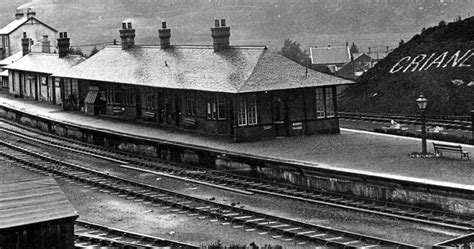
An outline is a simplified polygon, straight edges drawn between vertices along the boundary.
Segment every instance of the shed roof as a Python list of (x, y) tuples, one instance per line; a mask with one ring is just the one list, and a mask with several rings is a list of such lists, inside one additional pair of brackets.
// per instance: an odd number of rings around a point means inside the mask
[(310, 55), (312, 64), (341, 64), (345, 63), (350, 62), (351, 58), (349, 48), (346, 46), (327, 46), (329, 47), (324, 47), (310, 48)]
[(5, 26), (4, 28), (0, 29), (0, 35), (8, 35), (20, 27), (27, 22), (31, 20), (34, 20), (57, 33), (57, 30), (48, 25), (47, 25), (39, 20), (35, 17), (34, 16), (28, 17), (27, 18), (26, 16), (19, 19), (14, 20)]
[(77, 218), (78, 214), (65, 195), (52, 177), (32, 179), (0, 184), (0, 229), (5, 229), (42, 222), (67, 218)]
[(52, 74), (66, 70), (72, 66), (76, 64), (81, 62), (84, 58), (78, 55), (68, 55), (62, 58), (58, 58), (58, 54), (44, 53), (29, 53), (11, 64), (4, 67), (6, 69), (26, 71), (39, 73)]
[(297, 88), (324, 85), (350, 84), (351, 82), (343, 79), (310, 70), (306, 74), (306, 68), (278, 54), (269, 51), (264, 47), (231, 47), (215, 53), (212, 46), (174, 46), (168, 49), (162, 49), (158, 46), (138, 46), (125, 50), (118, 46), (108, 46), (90, 58), (66, 71), (59, 71), (53, 76), (73, 78), (165, 88), (197, 90), (217, 92), (239, 93)]

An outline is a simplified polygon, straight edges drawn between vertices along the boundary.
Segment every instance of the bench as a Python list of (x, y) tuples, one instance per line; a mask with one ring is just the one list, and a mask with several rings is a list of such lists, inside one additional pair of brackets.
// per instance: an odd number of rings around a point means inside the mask
[(122, 107), (114, 106), (112, 110), (112, 115), (117, 115), (122, 113)]
[(183, 126), (186, 128), (196, 128), (196, 119), (194, 118), (189, 118), (185, 117), (184, 119), (183, 117)]
[(144, 111), (142, 114), (143, 119), (148, 120), (155, 120), (156, 116), (156, 113), (149, 111)]
[(463, 150), (461, 146), (462, 145), (453, 145), (443, 144), (433, 143), (434, 150), (436, 155), (442, 156), (443, 155), (443, 151), (447, 152), (456, 153), (460, 153), (461, 157), (461, 159), (466, 158), (469, 160), (469, 152)]

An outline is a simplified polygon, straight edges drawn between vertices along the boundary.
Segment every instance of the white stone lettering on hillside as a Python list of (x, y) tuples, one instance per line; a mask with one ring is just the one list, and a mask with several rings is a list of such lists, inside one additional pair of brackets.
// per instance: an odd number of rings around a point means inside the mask
[(471, 63), (468, 63), (474, 54), (471, 49), (470, 49), (463, 53), (461, 50), (459, 50), (451, 54), (449, 51), (445, 51), (440, 54), (433, 53), (429, 56), (426, 54), (419, 54), (413, 57), (411, 56), (407, 56), (402, 58), (390, 69), (389, 73), (393, 74), (399, 72), (404, 73), (409, 72), (424, 71), (435, 68), (446, 68), (467, 67), (471, 67)]

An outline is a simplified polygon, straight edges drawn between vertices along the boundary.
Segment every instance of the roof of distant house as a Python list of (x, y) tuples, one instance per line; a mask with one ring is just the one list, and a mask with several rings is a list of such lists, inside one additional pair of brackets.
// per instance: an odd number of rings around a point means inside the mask
[(0, 229), (10, 228), (37, 223), (67, 218), (77, 218), (78, 215), (74, 208), (52, 177), (31, 179), (22, 179), (17, 181), (0, 184)]
[(1, 29), (0, 30), (0, 35), (7, 35), (11, 33), (20, 27), (27, 22), (31, 20), (34, 20), (40, 23), (55, 32), (57, 32), (57, 30), (46, 24), (37, 19), (36, 17), (32, 16), (30, 17), (23, 17), (19, 19), (14, 20), (3, 28)]
[(66, 71), (59, 71), (53, 76), (129, 84), (176, 89), (185, 89), (218, 92), (239, 93), (286, 89), (316, 86), (350, 84), (354, 82), (343, 79), (308, 69), (276, 53), (271, 52), (264, 47), (231, 47), (215, 53), (212, 46), (173, 46), (167, 49), (162, 49), (158, 46), (137, 46), (124, 50), (119, 46), (112, 45), (103, 49), (93, 56)]
[(346, 63), (351, 61), (351, 58), (349, 48), (346, 46), (329, 46), (327, 47), (322, 47), (310, 48), (310, 55), (312, 64), (341, 64)]
[(68, 55), (62, 58), (59, 58), (58, 54), (50, 53), (29, 53), (11, 64), (4, 67), (6, 69), (26, 71), (39, 73), (52, 74), (60, 72), (66, 70), (72, 66), (77, 64), (84, 60), (84, 58), (78, 55)]
[(368, 53), (366, 54), (372, 58), (372, 59), (376, 60), (380, 60), (386, 57), (389, 53), (385, 52), (370, 52), (372, 53)]

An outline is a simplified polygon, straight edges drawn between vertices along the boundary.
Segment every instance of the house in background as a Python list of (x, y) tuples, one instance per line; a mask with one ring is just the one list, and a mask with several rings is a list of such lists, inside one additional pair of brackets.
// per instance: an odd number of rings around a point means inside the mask
[(93, 56), (66, 70), (59, 71), (50, 76), (61, 82), (73, 82), (77, 88), (80, 107), (89, 115), (106, 115), (144, 121), (157, 126), (190, 130), (201, 133), (229, 136), (236, 141), (255, 140), (266, 138), (304, 134), (327, 133), (340, 133), (337, 112), (336, 88), (341, 85), (354, 83), (352, 81), (310, 70), (262, 46), (231, 46), (229, 41), (230, 29), (223, 20), (215, 20), (215, 26), (210, 29), (214, 44), (210, 46), (177, 46), (170, 44), (171, 30), (166, 27), (166, 22), (158, 32), (160, 46), (141, 46), (135, 44), (135, 30), (130, 22), (124, 22), (120, 31), (121, 45), (109, 45)]
[(319, 72), (330, 74), (334, 74), (338, 71), (345, 65), (351, 61), (351, 56), (348, 44), (345, 46), (333, 46), (329, 45), (326, 47), (311, 47), (310, 50), (311, 68)]
[(39, 20), (36, 16), (35, 12), (28, 8), (25, 13), (18, 9), (15, 15), (15, 20), (10, 23), (1, 29), (0, 30), (0, 60), (11, 56), (22, 51), (22, 47), (21, 40), (25, 31), (31, 39), (30, 43), (35, 44), (44, 40), (44, 36), (50, 37), (48, 38), (52, 40), (50, 47), (56, 47), (57, 30)]
[(348, 79), (354, 80), (361, 76), (364, 73), (371, 68), (372, 68), (376, 61), (372, 59), (372, 57), (364, 53), (355, 53), (351, 55), (353, 59), (349, 62), (342, 66), (335, 74), (337, 76)]

